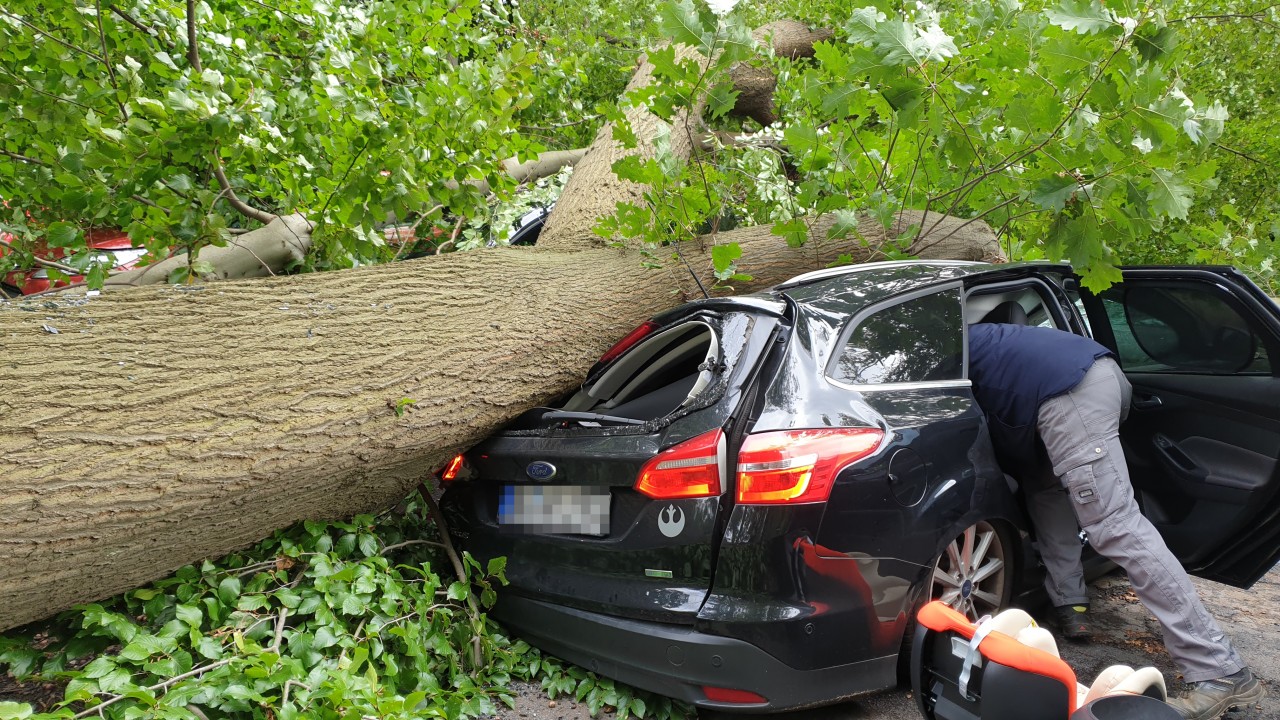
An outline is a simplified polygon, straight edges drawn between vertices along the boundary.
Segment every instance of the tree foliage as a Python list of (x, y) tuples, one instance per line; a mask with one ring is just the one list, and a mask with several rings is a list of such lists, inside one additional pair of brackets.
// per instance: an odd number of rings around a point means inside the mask
[[(836, 212), (842, 220), (831, 231), (857, 237), (858, 217), (871, 217), (887, 228), (896, 213), (905, 208), (986, 220), (996, 227), (1012, 258), (1069, 259), (1095, 288), (1120, 279), (1113, 266), (1129, 260), (1156, 238), (1180, 238), (1194, 245), (1212, 222), (1191, 212), (1195, 199), (1216, 189), (1214, 174), (1228, 109), (1203, 88), (1192, 88), (1180, 72), (1185, 58), (1168, 8), (1150, 4), (1064, 0), (1041, 8), (1012, 2), (900, 7), (887, 1), (849, 11), (843, 4), (801, 3), (785, 8), (814, 23), (834, 27), (837, 37), (818, 46), (813, 59), (768, 58), (779, 82), (774, 96), (780, 121), (720, 153), (716, 159), (684, 165), (659, 157), (643, 162), (629, 158), (617, 168), (620, 176), (649, 184), (645, 206), (626, 205), (600, 228), (607, 234), (656, 240), (678, 228), (691, 237), (736, 203), (754, 220), (773, 216), (776, 232), (799, 244), (808, 235), (802, 216)], [(677, 39), (722, 54), (712, 70), (743, 60), (733, 40), (742, 34), (744, 17), (714, 18), (685, 2), (676, 22), (665, 23)], [(692, 97), (706, 81), (693, 64), (666, 69), (662, 54), (651, 55), (664, 85), (631, 102), (648, 102), (659, 115), (670, 114), (663, 97)], [(738, 184), (734, 177), (764, 138), (781, 146), (780, 165), (757, 174), (758, 183)], [(917, 227), (901, 239), (905, 247), (919, 231)], [(709, 40), (718, 31), (724, 49)], [(716, 115), (716, 93), (712, 91), (711, 114)]]

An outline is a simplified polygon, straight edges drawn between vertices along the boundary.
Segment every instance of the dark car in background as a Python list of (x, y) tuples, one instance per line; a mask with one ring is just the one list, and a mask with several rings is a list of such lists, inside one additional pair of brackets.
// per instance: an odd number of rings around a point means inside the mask
[(1034, 534), (1023, 514), (1017, 483), (1000, 471), (966, 373), (966, 333), (971, 322), (1018, 322), (1089, 334), (1113, 348), (1134, 386), (1134, 409), (1122, 432), (1141, 505), (1191, 572), (1246, 587), (1276, 563), (1280, 548), (1280, 311), (1254, 284), (1232, 268), (1127, 268), (1122, 282), (1097, 296), (1082, 290), (1068, 265), (1001, 265), (920, 261), (870, 264), (812, 272), (755, 295), (693, 302), (642, 324), (600, 359), (576, 393), (530, 412), (449, 465), (442, 502), (453, 534), (479, 560), (506, 555), (509, 581), (493, 611), (496, 617), (538, 647), (599, 673), (706, 708), (770, 711), (828, 703), (896, 685), (907, 626), (923, 601), (938, 597), (976, 619), (1036, 584)]

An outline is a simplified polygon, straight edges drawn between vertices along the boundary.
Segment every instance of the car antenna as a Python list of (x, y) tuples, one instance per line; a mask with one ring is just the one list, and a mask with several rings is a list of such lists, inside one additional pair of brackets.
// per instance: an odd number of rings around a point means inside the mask
[(678, 248), (675, 251), (676, 257), (683, 263), (702, 293), (705, 299), (710, 299), (710, 295), (701, 280), (686, 260)]

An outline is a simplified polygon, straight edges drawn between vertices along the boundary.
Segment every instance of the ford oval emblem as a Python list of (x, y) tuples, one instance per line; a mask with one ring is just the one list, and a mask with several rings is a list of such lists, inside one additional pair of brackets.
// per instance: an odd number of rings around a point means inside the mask
[(543, 461), (536, 461), (529, 464), (526, 469), (527, 475), (532, 479), (538, 481), (544, 481), (549, 480), (555, 477), (557, 473), (557, 469), (553, 464)]

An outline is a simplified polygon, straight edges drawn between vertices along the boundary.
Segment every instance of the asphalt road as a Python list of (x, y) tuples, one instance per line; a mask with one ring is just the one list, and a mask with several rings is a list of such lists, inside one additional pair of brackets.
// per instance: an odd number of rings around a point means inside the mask
[[(1162, 644), (1158, 625), (1133, 594), (1122, 574), (1114, 573), (1092, 584), (1096, 637), (1088, 644), (1061, 643), (1061, 652), (1082, 681), (1091, 680), (1107, 665), (1156, 666), (1164, 675), (1171, 693), (1181, 687), (1181, 678)], [(1203, 600), (1234, 641), (1239, 650), (1268, 688), (1268, 696), (1247, 714), (1234, 713), (1227, 718), (1248, 718), (1252, 720), (1280, 720), (1280, 565), (1247, 592), (1206, 581), (1195, 581)], [(921, 716), (909, 691), (900, 689), (825, 708), (768, 716), (769, 720), (920, 720)], [(536, 687), (521, 687), (514, 710), (501, 709), (498, 720), (591, 720), (584, 706), (564, 699), (552, 704)], [(761, 720), (762, 716), (702, 712), (698, 720)], [(597, 720), (612, 720), (612, 715), (603, 712)]]

